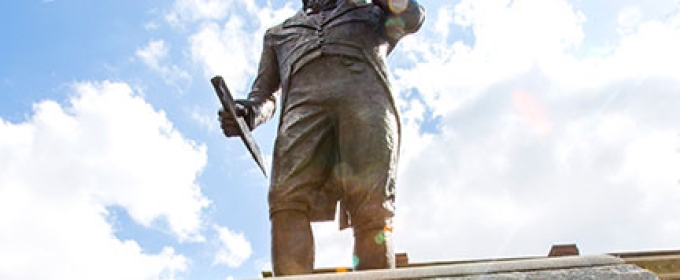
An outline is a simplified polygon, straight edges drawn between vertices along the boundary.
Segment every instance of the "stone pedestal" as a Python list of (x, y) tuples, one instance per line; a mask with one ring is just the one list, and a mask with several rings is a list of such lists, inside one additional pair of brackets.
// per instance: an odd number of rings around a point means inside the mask
[(330, 274), (323, 274), (289, 277), (281, 277), (280, 279), (390, 279), (452, 279), (457, 280), (480, 279), (498, 280), (503, 279), (609, 279), (635, 280), (660, 279), (655, 275), (647, 270), (631, 264), (625, 264), (622, 259), (606, 255), (600, 256), (575, 256), (518, 260), (494, 261), (446, 265), (438, 265), (419, 267), (402, 268), (391, 270), (379, 270)]

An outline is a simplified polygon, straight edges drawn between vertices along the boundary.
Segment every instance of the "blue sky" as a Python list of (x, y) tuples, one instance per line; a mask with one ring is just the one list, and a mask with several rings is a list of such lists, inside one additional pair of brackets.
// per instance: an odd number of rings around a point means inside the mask
[[(269, 265), (269, 227), (266, 201), (267, 183), (239, 141), (222, 137), (216, 119), (217, 102), (208, 79), (222, 74), (236, 96), (244, 96), (253, 79), (264, 30), (291, 15), (301, 6), (297, 1), (231, 0), (121, 1), (29, 1), (4, 1), (0, 7), (0, 249), (0, 279), (206, 279), (257, 278)], [(680, 106), (680, 2), (673, 0), (636, 1), (496, 0), (431, 1), (422, 1), (429, 15), (420, 33), (404, 38), (389, 60), (404, 129), (399, 169), (395, 237), (397, 252), (407, 252), (411, 262), (546, 255), (552, 244), (577, 242), (583, 254), (680, 248)], [(314, 224), (317, 246), (317, 268), (351, 265), (351, 231), (338, 232), (336, 223)], [(255, 137), (269, 160), (277, 126), (275, 119), (255, 131)]]

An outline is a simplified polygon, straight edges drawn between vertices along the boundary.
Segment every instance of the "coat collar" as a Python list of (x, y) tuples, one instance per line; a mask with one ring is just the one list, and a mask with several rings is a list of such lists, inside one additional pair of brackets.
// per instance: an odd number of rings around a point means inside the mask
[(366, 6), (373, 5), (365, 0), (339, 0), (337, 7), (332, 11), (330, 16), (325, 19), (320, 23), (313, 20), (311, 16), (304, 11), (300, 11), (290, 18), (283, 22), (283, 28), (294, 27), (304, 27), (316, 29), (317, 27), (322, 26), (335, 19), (353, 10), (365, 7)]

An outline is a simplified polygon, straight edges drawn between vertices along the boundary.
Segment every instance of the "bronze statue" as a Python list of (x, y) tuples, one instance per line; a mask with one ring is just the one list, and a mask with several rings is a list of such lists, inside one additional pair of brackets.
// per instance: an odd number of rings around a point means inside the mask
[[(395, 195), (395, 178), (400, 136), (399, 117), (392, 96), (385, 63), (386, 57), (402, 37), (418, 30), (424, 19), (424, 10), (415, 0), (304, 0), (302, 10), (282, 23), (267, 30), (257, 76), (247, 99), (236, 101), (238, 115), (243, 116), (251, 130), (272, 117), (280, 94), (282, 111), (275, 144), (269, 197), (270, 217), (272, 224), (272, 259), (274, 274), (278, 276), (312, 273), (314, 261), (314, 244), (310, 222), (333, 220), (337, 205), (340, 201), (340, 228), (353, 227), (355, 240), (354, 251), (355, 269), (395, 268), (395, 263), (391, 237)], [(228, 136), (239, 135), (233, 115), (219, 111), (224, 134)]]

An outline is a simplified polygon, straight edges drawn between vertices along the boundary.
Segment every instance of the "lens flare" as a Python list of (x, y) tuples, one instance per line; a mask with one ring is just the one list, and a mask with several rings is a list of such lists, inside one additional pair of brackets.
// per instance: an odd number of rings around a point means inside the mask
[(551, 132), (552, 128), (552, 121), (544, 104), (534, 97), (534, 94), (522, 89), (517, 89), (512, 92), (512, 99), (514, 107), (521, 116), (541, 135), (545, 135)]
[(409, 4), (409, 0), (389, 0), (388, 3), (389, 8), (393, 13), (398, 14), (402, 13), (407, 8)]
[(377, 244), (379, 245), (384, 243), (386, 238), (385, 235), (384, 231), (382, 231), (376, 235), (374, 239), (376, 243)]
[(393, 227), (388, 225), (385, 225), (384, 227), (384, 231), (387, 232), (391, 232), (389, 233), (393, 232)]

